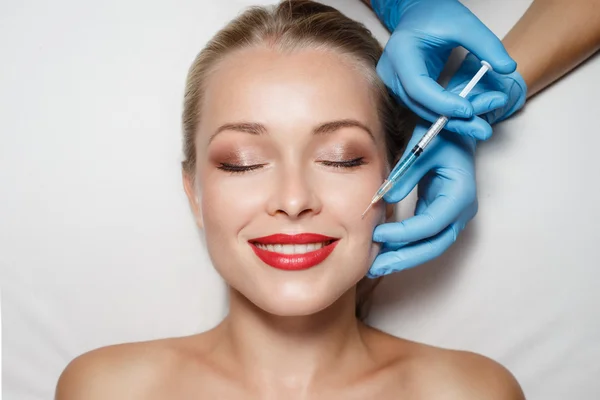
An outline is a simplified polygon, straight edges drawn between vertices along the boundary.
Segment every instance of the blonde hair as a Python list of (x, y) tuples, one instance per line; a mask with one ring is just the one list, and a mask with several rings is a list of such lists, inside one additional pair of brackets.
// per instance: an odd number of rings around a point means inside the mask
[[(399, 108), (381, 80), (377, 77), (376, 66), (383, 50), (381, 46), (364, 25), (345, 16), (334, 8), (309, 0), (285, 0), (274, 7), (251, 7), (219, 31), (198, 55), (191, 66), (187, 78), (182, 119), (184, 159), (182, 165), (183, 171), (191, 177), (195, 175), (196, 161), (195, 140), (199, 121), (202, 116), (200, 106), (202, 102), (206, 83), (217, 64), (227, 55), (237, 50), (252, 47), (268, 47), (283, 52), (290, 52), (307, 48), (331, 50), (352, 60), (364, 73), (374, 88), (381, 126), (384, 132), (388, 154), (388, 161), (391, 165), (399, 158), (409, 138), (409, 124), (413, 121), (406, 112)], [(379, 281), (363, 278), (357, 285), (356, 315), (360, 320), (365, 319), (371, 292)]]

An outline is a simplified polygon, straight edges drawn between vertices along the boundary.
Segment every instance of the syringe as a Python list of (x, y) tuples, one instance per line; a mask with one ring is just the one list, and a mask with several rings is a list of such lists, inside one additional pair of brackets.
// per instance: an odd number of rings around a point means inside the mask
[[(381, 199), (406, 172), (411, 167), (427, 146), (444, 127), (448, 121), (448, 117), (441, 116), (430, 128), (417, 144), (413, 148), (409, 154), (402, 160), (398, 162), (388, 177), (376, 192), (367, 208), (360, 218), (364, 218), (369, 209)], [(488, 70), (494, 70), (487, 61), (481, 61), (482, 66), (475, 75), (460, 93), (459, 96), (465, 98)]]

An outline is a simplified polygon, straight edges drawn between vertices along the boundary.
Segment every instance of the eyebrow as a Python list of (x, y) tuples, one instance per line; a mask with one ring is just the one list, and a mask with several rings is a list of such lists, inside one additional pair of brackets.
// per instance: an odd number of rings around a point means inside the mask
[[(356, 127), (361, 129), (369, 135), (374, 142), (375, 140), (374, 135), (368, 127), (359, 121), (352, 119), (344, 119), (340, 120), (330, 121), (319, 125), (312, 130), (313, 135), (325, 135), (336, 131), (343, 128), (352, 127)], [(213, 133), (209, 139), (209, 143), (220, 133), (227, 130), (248, 133), (254, 135), (261, 135), (267, 133), (267, 130), (265, 126), (259, 123), (243, 122), (238, 123), (227, 123), (221, 126)]]

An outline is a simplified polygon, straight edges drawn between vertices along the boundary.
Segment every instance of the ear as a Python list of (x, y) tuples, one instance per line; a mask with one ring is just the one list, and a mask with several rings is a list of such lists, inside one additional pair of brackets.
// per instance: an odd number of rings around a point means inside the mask
[(203, 224), (202, 215), (200, 210), (199, 199), (199, 195), (196, 186), (194, 177), (182, 170), (182, 178), (184, 189), (188, 199), (189, 203), (197, 224), (200, 229), (203, 229)]
[(395, 222), (396, 218), (395, 212), (396, 208), (396, 204), (392, 203), (386, 203), (386, 209), (385, 222)]

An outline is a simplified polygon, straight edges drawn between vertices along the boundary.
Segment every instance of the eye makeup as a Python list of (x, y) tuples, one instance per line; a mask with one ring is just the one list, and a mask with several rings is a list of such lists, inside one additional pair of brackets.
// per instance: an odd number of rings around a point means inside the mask
[(260, 151), (251, 147), (246, 149), (232, 148), (214, 150), (209, 156), (211, 163), (215, 165), (217, 169), (228, 172), (235, 173), (239, 173), (246, 172), (258, 169), (266, 165), (265, 158), (260, 155)]
[(338, 168), (353, 168), (358, 167), (365, 164), (364, 157), (359, 157), (354, 159), (342, 161), (321, 161), (321, 164), (327, 166)]
[[(308, 160), (326, 168), (344, 170), (351, 170), (366, 165), (375, 158), (377, 150), (373, 144), (365, 140), (343, 140), (331, 138), (327, 140), (319, 140), (314, 142), (307, 151)], [(213, 143), (208, 154), (210, 163), (219, 170), (233, 174), (238, 174), (258, 170), (269, 164), (272, 159), (268, 153), (272, 153), (264, 143), (260, 146), (253, 144), (227, 143)]]
[(318, 151), (316, 161), (326, 166), (337, 167), (352, 168), (367, 164), (372, 151), (365, 146), (355, 142), (339, 142), (329, 146), (326, 146)]

